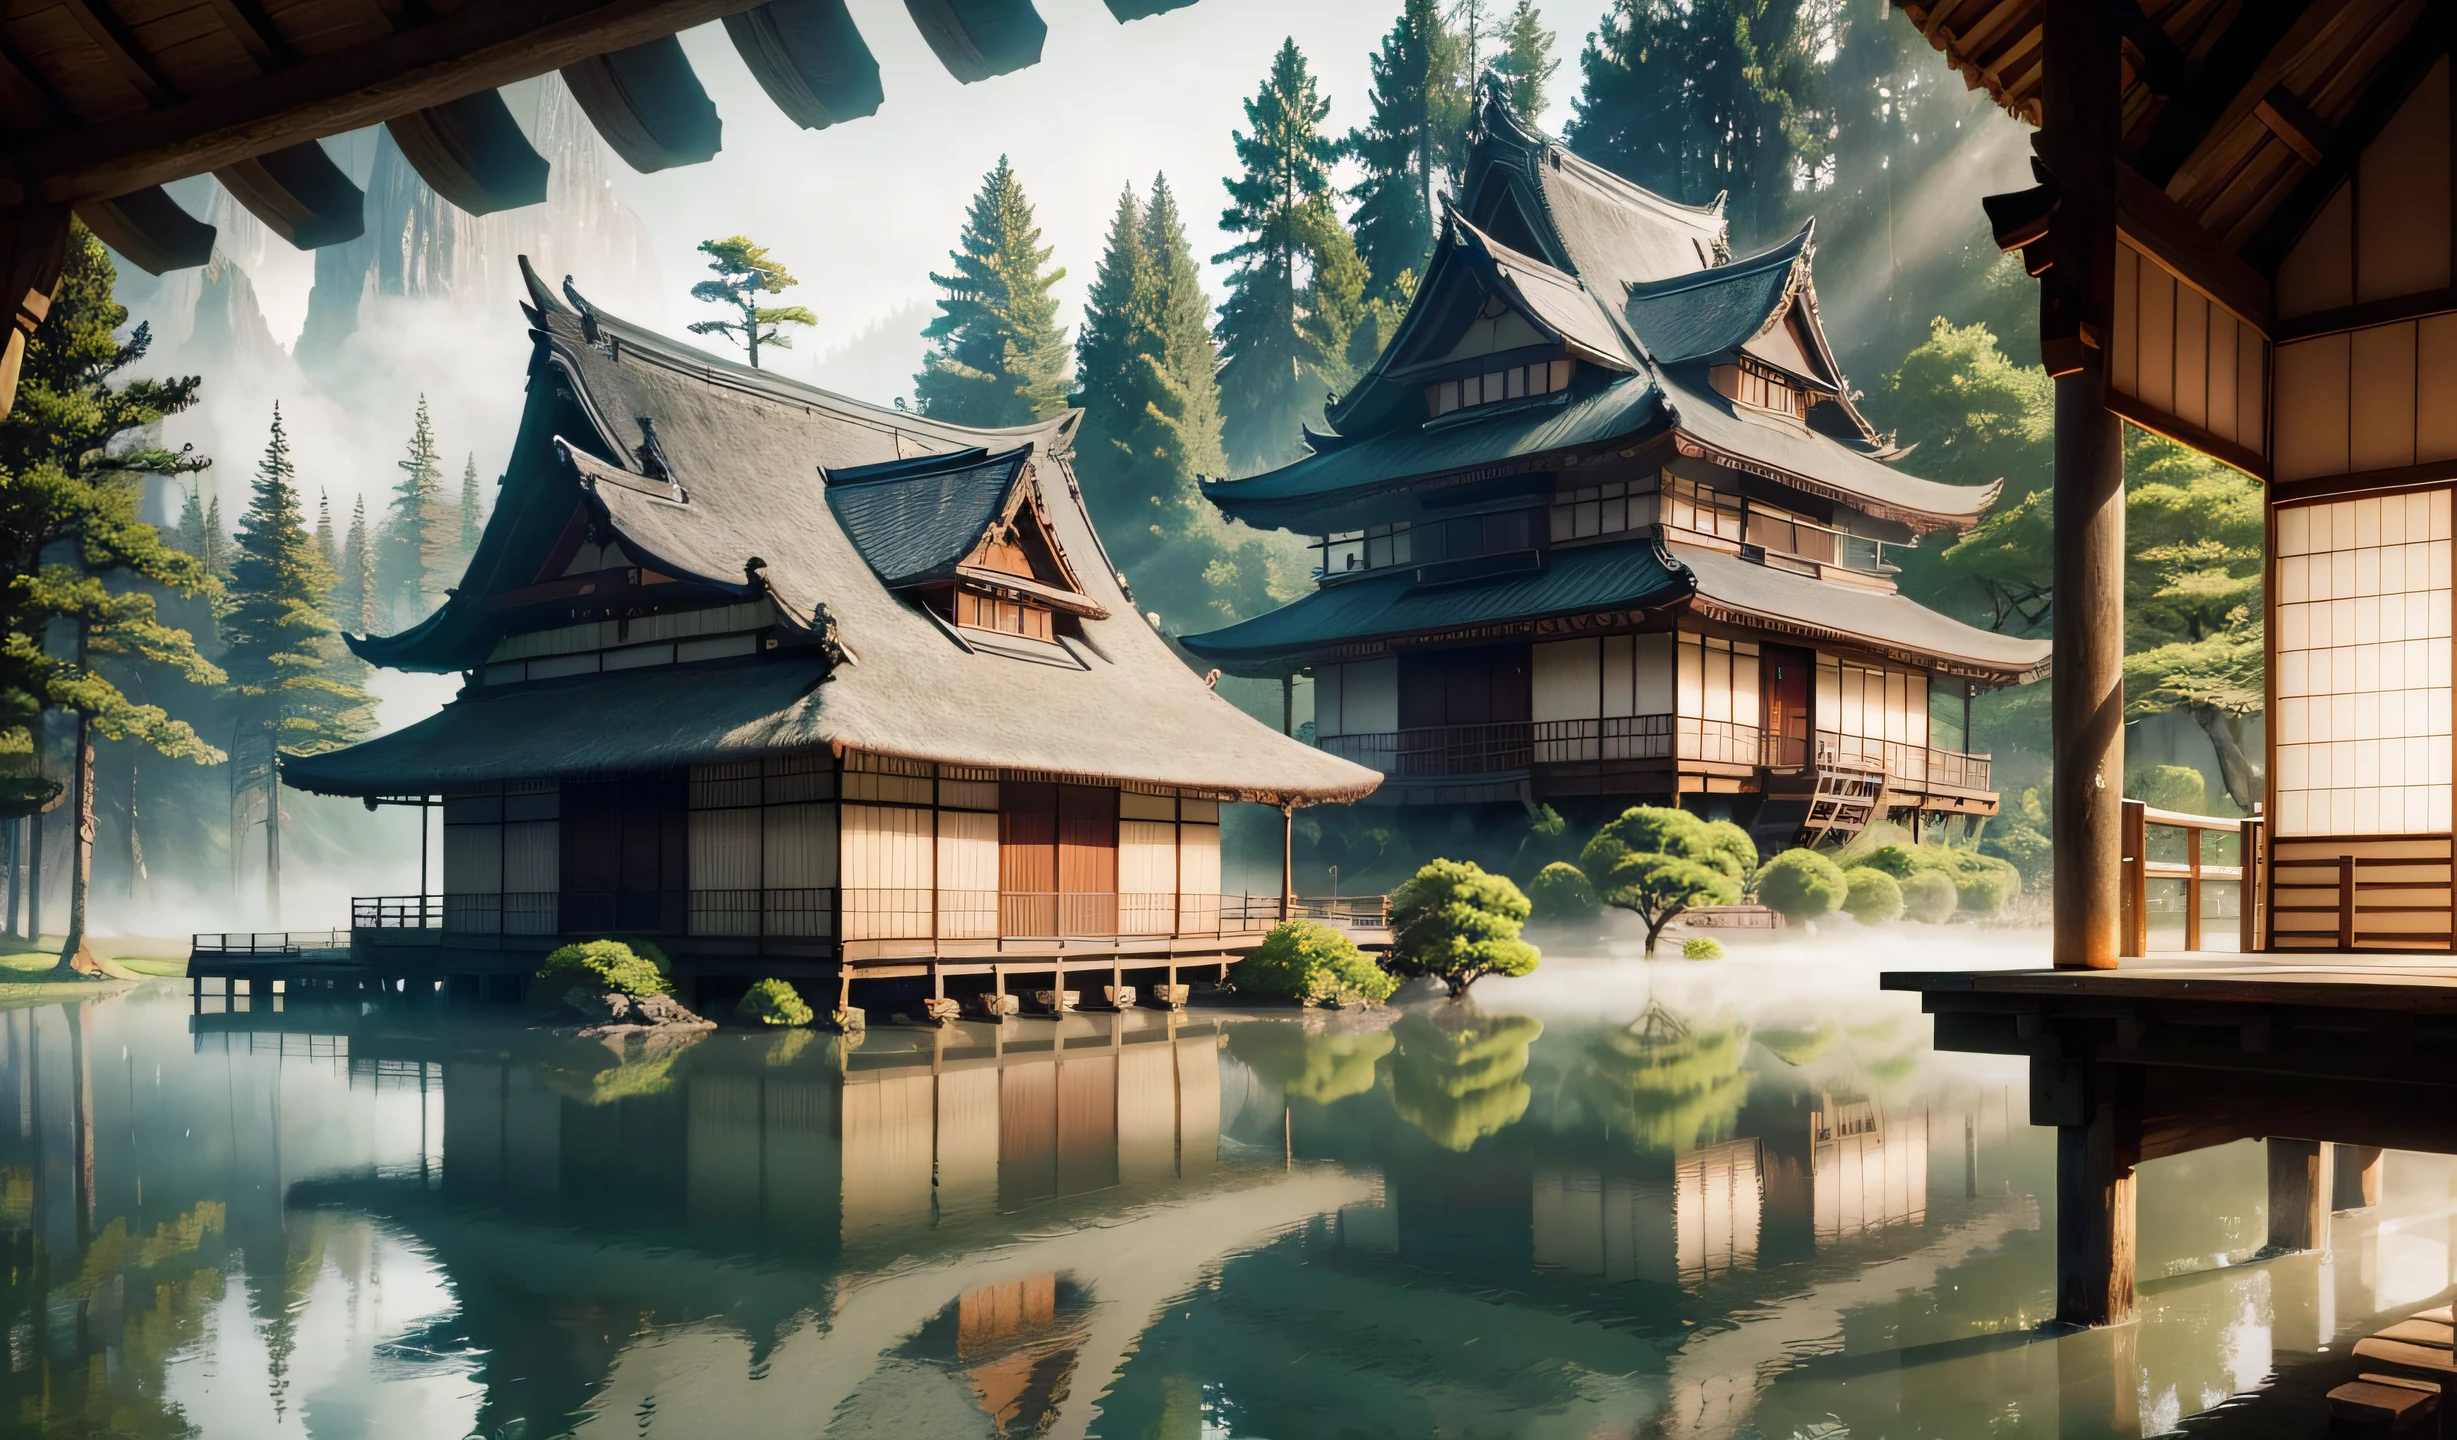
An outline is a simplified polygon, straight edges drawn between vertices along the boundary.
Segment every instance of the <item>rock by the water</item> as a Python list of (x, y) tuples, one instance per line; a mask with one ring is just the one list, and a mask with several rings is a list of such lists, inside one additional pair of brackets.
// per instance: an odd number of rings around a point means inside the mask
[(618, 1028), (714, 1028), (713, 1023), (688, 1010), (670, 995), (633, 996), (615, 992), (595, 992), (583, 987), (575, 987), (565, 993), (564, 1003), (584, 1017), (589, 1027), (585, 1034)]
[(1419, 976), (1406, 981), (1386, 1002), (1393, 1006), (1403, 1006), (1449, 998), (1451, 992), (1445, 980), (1432, 976)]

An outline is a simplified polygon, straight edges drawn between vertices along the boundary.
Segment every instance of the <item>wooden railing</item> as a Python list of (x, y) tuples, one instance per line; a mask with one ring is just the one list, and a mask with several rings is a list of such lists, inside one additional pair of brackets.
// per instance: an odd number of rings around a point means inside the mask
[(192, 934), (191, 957), (268, 959), (296, 958), (308, 951), (347, 951), (352, 943), (348, 931), (316, 931), (312, 932), (229, 932)]
[[(1523, 770), (1531, 765), (1604, 760), (1670, 759), (1793, 771), (1809, 766), (1812, 742), (1805, 737), (1770, 735), (1753, 723), (1666, 714), (1431, 727), (1321, 737), (1319, 748), (1390, 775), (1419, 778)], [(1991, 790), (1991, 757), (1819, 730), (1813, 739), (1818, 766), (1884, 772), (1896, 787), (1917, 790), (1937, 786), (1980, 792)]]
[[(2183, 897), (2184, 951), (2204, 949), (2207, 886), (2234, 885), (2238, 898), (2238, 948), (2246, 954), (2260, 949), (2261, 874), (2264, 822), (2261, 816), (2226, 818), (2154, 809), (2139, 800), (2122, 800), (2122, 914), (2119, 955), (2130, 958), (2148, 955), (2150, 919), (2154, 909), (2149, 890), (2153, 879), (2180, 882)], [(2183, 859), (2151, 859), (2156, 831), (2181, 831)], [(2238, 850), (2236, 864), (2213, 863), (2207, 856), (2206, 836), (2233, 836)]]

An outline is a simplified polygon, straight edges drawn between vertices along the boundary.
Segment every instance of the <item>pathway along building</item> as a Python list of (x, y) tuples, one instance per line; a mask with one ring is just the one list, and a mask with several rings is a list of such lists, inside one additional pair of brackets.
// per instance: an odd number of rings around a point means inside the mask
[(494, 513), (463, 580), (440, 611), (404, 633), (349, 641), (376, 665), (466, 675), (461, 696), (431, 719), (342, 751), (284, 762), (287, 784), (320, 793), (443, 806), (441, 895), (356, 905), (359, 959), (390, 942), (439, 946), (436, 957), (392, 955), (384, 974), (517, 974), (563, 938), (654, 936), (691, 976), (830, 978), (1050, 975), (1058, 968), (1175, 983), (1178, 967), (1233, 959), (1281, 912), (1280, 894), (1253, 905), (1221, 898), (1220, 807), (1237, 800), (1287, 807), (1360, 798), (1378, 783), (1372, 772), (1274, 733), (1210, 691), (1137, 612), (1087, 519), (1067, 460), (1078, 411), (1015, 430), (977, 431), (861, 404), (687, 349), (595, 310), (569, 289), (569, 308), (529, 274), (534, 347), (527, 407)]
[[(1679, 206), (1599, 169), (1524, 126), (1497, 93), (1485, 96), (1459, 206), (1394, 339), (1292, 466), (1205, 491), (1232, 518), (1319, 536), (1320, 588), (1287, 607), (1185, 643), (1236, 675), (1313, 678), (1317, 743), (1392, 777), (1377, 801), (1435, 803), (1602, 797), (1582, 809), (1700, 797), (1752, 825), (1761, 847), (1855, 832), (1873, 818), (1995, 813), (1988, 757), (1963, 753), (1970, 694), (2042, 676), (2049, 646), (1963, 625), (1898, 593), (1891, 556), (1930, 532), (1968, 530), (1999, 490), (1938, 484), (1894, 468), (1903, 453), (1859, 415), (1821, 328), (1810, 274), (1813, 226), (1764, 253), (1731, 259), (1720, 206)], [(1939, 745), (1932, 710), (1952, 719), (1956, 749)]]

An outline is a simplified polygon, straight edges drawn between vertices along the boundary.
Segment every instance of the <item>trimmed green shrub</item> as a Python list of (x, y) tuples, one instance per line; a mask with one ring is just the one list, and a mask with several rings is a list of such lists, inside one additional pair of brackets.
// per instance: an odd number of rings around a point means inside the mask
[(670, 978), (672, 974), (672, 962), (667, 953), (653, 940), (638, 938), (626, 942), (636, 955), (652, 964), (660, 975)]
[(1843, 907), (1860, 924), (1875, 926), (1887, 924), (1900, 917), (1905, 906), (1902, 887), (1893, 876), (1885, 872), (1863, 866), (1846, 872), (1848, 890)]
[(1958, 903), (1957, 891), (1951, 877), (1939, 870), (1921, 868), (1900, 882), (1904, 918), (1920, 924), (1936, 924), (1944, 922), (1954, 911)]
[(775, 977), (764, 977), (753, 984), (736, 1007), (737, 1013), (743, 1019), (771, 1026), (801, 1026), (810, 1024), (815, 1017), (811, 1007), (788, 981)]
[(1816, 920), (1842, 906), (1850, 887), (1841, 869), (1828, 857), (1803, 847), (1782, 852), (1766, 862), (1758, 874), (1757, 893), (1759, 901), (1795, 923)]
[(2001, 912), (2012, 897), (2018, 883), (2009, 866), (2003, 871), (1974, 869), (1956, 876), (1955, 883), (1958, 907), (1962, 910), (1981, 916), (1991, 916)]
[(1528, 889), (1533, 918), (1550, 923), (1562, 923), (1591, 919), (1598, 913), (1598, 903), (1586, 876), (1578, 867), (1567, 862), (1555, 862), (1544, 867), (1532, 880)]
[(1638, 806), (1628, 810), (1602, 828), (1583, 849), (1579, 863), (1599, 902), (1636, 913), (1648, 929), (1644, 955), (1651, 960), (1662, 929), (1693, 905), (1734, 903), (1740, 898), (1742, 877), (1738, 854), (1726, 836), (1693, 814), (1671, 807)]
[(1429, 975), (1444, 979), (1454, 996), (1463, 996), (1474, 981), (1488, 974), (1515, 976), (1531, 972), (1540, 962), (1540, 951), (1519, 937), (1532, 906), (1515, 884), (1472, 863), (1438, 859), (1425, 865), (1389, 897), (1394, 944), (1387, 968), (1404, 976)]
[(1759, 866), (1760, 855), (1753, 841), (1745, 830), (1729, 820), (1707, 822), (1704, 828), (1708, 852), (1719, 861), (1734, 880), (1746, 883)]
[(2208, 814), (2209, 798), (2206, 776), (2196, 768), (2173, 765), (2151, 765), (2137, 768), (2126, 777), (2125, 792), (2127, 797), (2142, 801), (2151, 808), (2199, 814)]
[(1889, 844), (1870, 851), (1855, 867), (1870, 869), (1887, 875), (1899, 881), (1907, 878), (1917, 870), (1927, 867), (1927, 863), (1914, 847), (1900, 844)]
[(557, 998), (573, 987), (638, 996), (667, 994), (670, 986), (656, 964), (621, 941), (600, 940), (565, 945), (547, 955), (536, 976), (547, 985), (546, 993)]
[(1718, 941), (1705, 937), (1694, 937), (1685, 940), (1682, 945), (1682, 954), (1685, 959), (1696, 961), (1709, 961), (1724, 958), (1724, 949)]
[(1274, 926), (1257, 949), (1235, 967), (1235, 984), (1240, 993), (1282, 998), (1307, 1003), (1342, 1002), (1353, 998), (1378, 1003), (1394, 993), (1398, 982), (1367, 957), (1346, 933), (1316, 920), (1294, 919)]

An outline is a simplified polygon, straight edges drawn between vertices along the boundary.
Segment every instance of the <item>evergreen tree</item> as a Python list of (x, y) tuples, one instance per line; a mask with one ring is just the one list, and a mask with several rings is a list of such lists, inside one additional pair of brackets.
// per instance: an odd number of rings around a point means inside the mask
[(370, 544), (364, 496), (354, 499), (352, 517), (342, 547), (337, 583), (332, 592), (330, 603), (332, 616), (340, 631), (363, 636), (372, 632), (375, 622), (374, 589), (372, 582)]
[(1083, 326), (1077, 341), (1077, 391), (1073, 402), (1086, 412), (1076, 469), (1095, 520), (1105, 531), (1123, 520), (1142, 484), (1133, 443), (1151, 399), (1148, 361), (1163, 350), (1161, 277), (1154, 271), (1145, 247), (1143, 210), (1130, 186), (1120, 195), (1105, 249), (1087, 299)]
[[(1350, 131), (1343, 148), (1362, 165), (1363, 179), (1346, 193), (1355, 201), (1355, 244), (1369, 272), (1372, 290), (1382, 294), (1402, 272), (1421, 271), (1432, 247), (1438, 199), (1459, 159), (1471, 108), (1466, 71), (1469, 38), (1447, 29), (1437, 0), (1405, 0), (1403, 11), (1371, 61), (1371, 118), (1365, 127)], [(1479, 17), (1466, 16), (1471, 28)]]
[(726, 306), (739, 318), (695, 322), (686, 327), (694, 334), (724, 334), (745, 348), (749, 365), (758, 369), (761, 345), (790, 349), (792, 339), (780, 328), (785, 325), (816, 326), (815, 315), (803, 306), (763, 307), (757, 302), (761, 293), (780, 293), (799, 284), (780, 263), (769, 256), (767, 248), (739, 235), (702, 242), (698, 250), (712, 257), (709, 267), (719, 278), (697, 282), (690, 293), (696, 300)]
[(1201, 274), (1185, 232), (1182, 216), (1165, 176), (1156, 176), (1144, 213), (1143, 250), (1161, 295), (1162, 349), (1156, 357), (1154, 394), (1146, 421), (1156, 429), (1150, 448), (1168, 478), (1169, 493), (1181, 493), (1204, 514), (1214, 513), (1192, 488), (1199, 477), (1220, 475), (1224, 469), (1218, 352), (1211, 330), (1212, 301), (1202, 288)]
[(447, 574), (456, 527), (443, 495), (439, 455), (426, 399), (422, 394), (407, 455), (396, 465), (403, 473), (384, 523), (374, 568), (377, 614), (396, 630), (418, 622), (440, 605), (443, 588), (453, 576)]
[(1802, 31), (1803, 0), (1615, 0), (1581, 53), (1582, 84), (1568, 138), (1576, 152), (1672, 199), (1701, 204), (1726, 191), (1751, 244), (1769, 241), (1785, 219), (1796, 167), (1815, 163), (1821, 143), (1808, 102), (1816, 79)]
[(1330, 169), (1337, 149), (1319, 128), (1329, 109), (1292, 38), (1285, 41), (1258, 93), (1244, 104), (1252, 133), (1231, 132), (1243, 173), (1225, 181), (1232, 203), (1222, 216), (1222, 229), (1246, 237), (1214, 261), (1236, 263), (1217, 330), (1225, 359), (1222, 375), (1225, 444), (1231, 464), (1245, 474), (1294, 458), (1304, 420), (1320, 408), (1322, 356), (1302, 330), (1312, 250), (1329, 203)]
[(208, 462), (150, 444), (113, 445), (196, 403), (197, 379), (113, 381), (147, 355), (151, 334), (143, 325), (120, 337), (128, 312), (111, 297), (116, 273), (101, 243), (80, 225), (72, 228), (47, 321), (27, 338), (15, 407), (0, 425), (0, 659), (0, 749), (28, 758), (21, 772), (0, 777), (0, 809), (19, 816), (48, 805), (62, 787), (42, 775), (45, 713), (60, 710), (74, 718), (67, 775), (75, 834), (70, 883), (70, 916), (58, 971), (92, 973), (100, 968), (84, 941), (95, 827), (94, 750), (96, 740), (127, 740), (172, 757), (210, 764), (222, 758), (187, 722), (128, 695), (147, 668), (213, 684), (222, 674), (197, 652), (192, 634), (162, 623), (151, 586), (185, 595), (208, 593), (214, 584), (200, 561), (173, 548), (136, 516), (147, 476), (191, 476)]
[(1053, 251), (1042, 246), (1034, 212), (1004, 155), (976, 195), (952, 258), (953, 274), (929, 277), (947, 294), (937, 302), (941, 312), (923, 332), (936, 345), (916, 379), (916, 396), (923, 414), (961, 424), (988, 427), (1021, 425), (1055, 412), (1065, 404), (1068, 352), (1051, 290), (1066, 270), (1043, 271)]
[(318, 521), (315, 532), (315, 547), (319, 559), (329, 573), (338, 574), (338, 542), (328, 491), (319, 489)]
[(483, 501), (472, 451), (467, 459), (459, 493), (459, 529), (457, 551), (459, 566), (464, 569), (475, 553), (483, 528)]
[(268, 919), (278, 928), (281, 916), (280, 757), (284, 754), (313, 754), (352, 743), (372, 731), (371, 701), (363, 691), (334, 674), (335, 631), (325, 609), (336, 579), (304, 527), (287, 437), (276, 405), (266, 453), (259, 466), (251, 503), (239, 530), (226, 632), (225, 666), (240, 703), (237, 750), (240, 789), (263, 795)]
[(1553, 55), (1555, 33), (1543, 28), (1534, 0), (1517, 0), (1516, 7), (1495, 33), (1502, 45), (1490, 65), (1490, 71), (1502, 80), (1512, 108), (1531, 124), (1538, 123), (1547, 95), (1547, 88), (1560, 63)]

